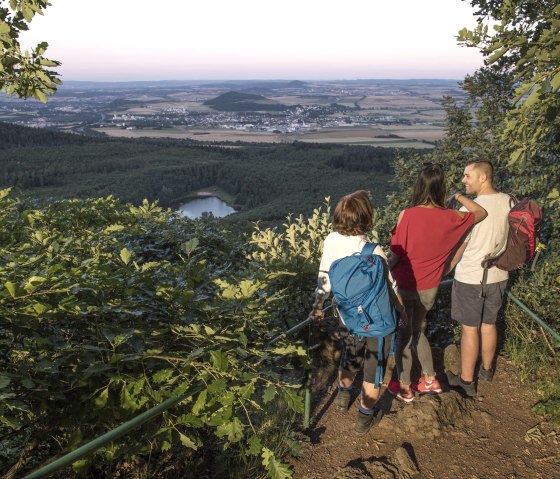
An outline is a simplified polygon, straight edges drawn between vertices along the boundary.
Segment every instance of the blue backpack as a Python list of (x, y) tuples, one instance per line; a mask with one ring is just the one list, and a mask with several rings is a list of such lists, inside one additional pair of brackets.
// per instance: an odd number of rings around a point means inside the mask
[(361, 339), (365, 337), (378, 337), (378, 370), (376, 376), (376, 387), (381, 383), (383, 370), (383, 338), (394, 333), (396, 329), (397, 321), (396, 311), (391, 301), (385, 274), (383, 258), (373, 253), (378, 243), (366, 243), (361, 252), (333, 261), (328, 273), (332, 291), (341, 319), (350, 333)]

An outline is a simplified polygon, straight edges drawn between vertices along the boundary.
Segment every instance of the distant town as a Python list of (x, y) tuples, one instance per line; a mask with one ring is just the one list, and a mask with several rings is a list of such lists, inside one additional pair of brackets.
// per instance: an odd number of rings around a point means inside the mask
[(117, 83), (67, 82), (44, 104), (34, 100), (24, 100), (0, 95), (0, 120), (31, 127), (50, 128), (88, 134), (137, 137), (143, 136), (203, 139), (210, 141), (331, 141), (392, 146), (431, 147), (443, 134), (444, 111), (441, 104), (444, 96), (450, 96), (460, 103), (464, 97), (456, 81), (446, 80), (358, 80), (334, 82), (273, 81), (194, 82), (131, 82)]

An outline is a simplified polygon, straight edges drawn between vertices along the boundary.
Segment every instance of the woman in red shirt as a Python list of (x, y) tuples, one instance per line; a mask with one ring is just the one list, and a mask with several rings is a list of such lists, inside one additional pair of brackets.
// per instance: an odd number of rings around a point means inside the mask
[(400, 399), (409, 402), (415, 398), (411, 386), (412, 352), (415, 350), (422, 368), (422, 376), (415, 389), (420, 393), (438, 393), (442, 391), (434, 369), (431, 348), (425, 334), (427, 313), (433, 306), (447, 259), (458, 243), (474, 224), (483, 220), (487, 215), (487, 211), (470, 199), (460, 194), (455, 194), (455, 199), (469, 211), (463, 212), (445, 208), (445, 199), (446, 193), (444, 172), (441, 165), (431, 164), (424, 167), (418, 175), (413, 194), (411, 207), (404, 210), (400, 213), (397, 224), (392, 232), (390, 252), (388, 260), (405, 306), (408, 319), (407, 325), (399, 330), (396, 347), (396, 363), (399, 381), (392, 380), (389, 385), (389, 391)]

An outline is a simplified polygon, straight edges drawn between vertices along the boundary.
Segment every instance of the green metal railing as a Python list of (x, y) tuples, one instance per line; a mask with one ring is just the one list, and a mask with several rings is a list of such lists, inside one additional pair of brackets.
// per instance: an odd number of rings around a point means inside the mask
[[(75, 461), (94, 452), (106, 444), (115, 440), (146, 422), (158, 416), (162, 413), (178, 404), (182, 401), (202, 391), (202, 386), (193, 391), (177, 397), (170, 398), (158, 405), (142, 413), (116, 428), (83, 445), (71, 452), (25, 476), (24, 479), (40, 479), (71, 465)], [(307, 370), (305, 380), (305, 392), (304, 427), (309, 427), (310, 417), (312, 370)], [(291, 335), (309, 325), (315, 320), (312, 316), (308, 318), (290, 329), (276, 336), (266, 345), (267, 347), (277, 342), (283, 337)], [(322, 310), (325, 311), (333, 307), (330, 305)]]
[[(533, 320), (546, 330), (555, 340), (560, 342), (560, 334), (533, 312), (529, 308), (507, 289), (506, 292), (507, 297), (509, 298), (523, 311)], [(451, 286), (454, 280), (450, 279), (441, 282), (439, 287)]]
[(187, 394), (177, 397), (170, 398), (157, 406), (146, 411), (118, 427), (83, 445), (77, 449), (29, 474), (23, 479), (38, 479), (49, 475), (65, 467), (70, 465), (77, 460), (95, 451), (104, 445), (118, 438), (174, 406), (187, 398), (200, 392), (204, 388), (200, 388)]
[[(200, 392), (203, 388), (202, 386), (194, 391), (178, 397), (170, 398), (159, 405), (146, 411), (118, 427), (87, 443), (75, 450), (27, 475), (23, 479), (40, 479), (70, 465), (77, 460), (95, 451), (104, 445), (118, 438), (136, 428), (186, 399)], [(532, 319), (549, 332), (560, 343), (560, 335), (526, 306), (507, 289), (507, 296)], [(304, 428), (309, 427), (310, 420), (311, 398), (312, 368), (306, 372), (305, 383), (304, 422)], [(274, 344), (282, 338), (290, 335), (313, 323), (314, 317), (309, 317), (297, 325), (273, 338), (266, 346)], [(439, 285), (443, 287), (452, 285), (452, 280), (446, 280)], [(322, 310), (325, 312), (334, 306), (330, 305)]]

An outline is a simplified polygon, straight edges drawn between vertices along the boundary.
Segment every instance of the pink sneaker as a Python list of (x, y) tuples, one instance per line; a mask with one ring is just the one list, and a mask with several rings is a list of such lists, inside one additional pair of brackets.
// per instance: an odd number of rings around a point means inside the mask
[(399, 399), (405, 402), (410, 402), (414, 400), (414, 394), (411, 388), (407, 390), (400, 387), (400, 382), (396, 380), (391, 379), (388, 385), (388, 391)]
[(433, 380), (429, 381), (426, 380), (425, 377), (421, 377), (417, 385), (412, 387), (420, 394), (434, 394), (441, 393), (442, 389), (439, 382), (435, 377)]

